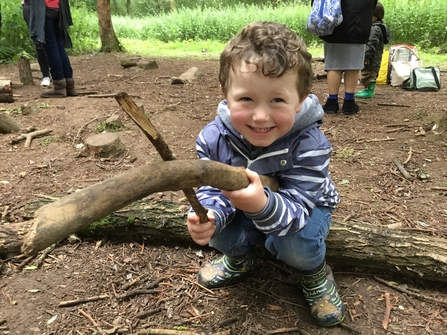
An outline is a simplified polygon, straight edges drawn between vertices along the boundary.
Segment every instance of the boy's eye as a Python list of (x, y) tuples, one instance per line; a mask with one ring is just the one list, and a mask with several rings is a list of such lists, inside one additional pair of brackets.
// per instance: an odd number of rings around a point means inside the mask
[(244, 101), (251, 101), (253, 100), (249, 97), (243, 97), (239, 100)]
[(271, 102), (278, 103), (285, 101), (281, 98), (275, 98), (272, 100), (273, 101)]

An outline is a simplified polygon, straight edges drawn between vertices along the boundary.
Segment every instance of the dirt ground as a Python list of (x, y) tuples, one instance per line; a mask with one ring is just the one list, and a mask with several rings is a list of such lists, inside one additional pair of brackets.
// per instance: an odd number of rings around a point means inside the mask
[[(34, 259), (14, 258), (5, 260), (0, 272), (0, 332), (6, 334), (156, 334), (145, 329), (164, 329), (172, 331), (158, 334), (258, 334), (443, 334), (447, 334), (447, 292), (445, 286), (379, 272), (344, 268), (342, 259), (332, 261), (336, 280), (347, 311), (346, 319), (342, 326), (327, 329), (319, 327), (312, 321), (299, 287), (291, 283), (292, 271), (275, 261), (262, 259), (255, 271), (233, 286), (209, 291), (197, 285), (196, 274), (202, 264), (216, 255), (215, 251), (192, 244), (171, 243), (148, 236), (132, 239), (111, 238), (98, 245), (99, 240), (80, 236), (80, 240), (64, 240), (35, 268), (39, 255)], [(35, 86), (14, 86), (15, 103), (0, 103), (0, 112), (7, 112), (25, 127), (53, 130), (49, 134), (32, 140), (29, 148), (24, 148), (24, 141), (11, 144), (17, 133), (0, 134), (0, 217), (2, 225), (25, 221), (24, 206), (32, 199), (66, 195), (148, 163), (161, 161), (158, 153), (129, 116), (122, 110), (112, 95), (119, 91), (127, 92), (138, 105), (143, 106), (148, 116), (178, 159), (196, 159), (195, 138), (203, 126), (215, 117), (217, 104), (222, 98), (217, 79), (218, 63), (214, 60), (177, 60), (157, 59), (158, 69), (121, 68), (117, 54), (72, 56), (75, 79), (80, 96), (63, 99), (40, 99), (40, 81), (35, 77)], [(333, 220), (396, 226), (408, 233), (447, 238), (447, 121), (441, 117), (447, 113), (446, 80), (443, 75), (443, 89), (438, 92), (410, 92), (386, 85), (378, 85), (375, 99), (359, 102), (362, 111), (353, 116), (325, 115), (322, 129), (333, 144), (334, 150), (330, 171), (343, 199)], [(111, 160), (80, 155), (85, 140), (103, 130), (104, 120), (116, 114), (124, 121), (118, 135), (127, 150)], [(187, 85), (171, 85), (171, 77), (180, 75), (193, 66), (199, 69), (197, 78)], [(13, 83), (20, 83), (16, 65), (0, 65), (0, 77), (12, 78)], [(314, 81), (313, 91), (323, 102), (326, 92), (325, 78)], [(395, 158), (402, 162), (413, 178), (406, 180), (394, 163)], [(19, 109), (25, 104), (36, 104), (37, 110), (25, 116)], [(93, 297), (97, 299), (63, 307), (60, 302)], [(380, 279), (403, 285), (409, 294), (385, 284)], [(170, 195), (174, 202), (183, 196), (180, 190)], [(111, 97), (95, 98), (87, 94), (111, 94)], [(316, 73), (321, 73), (321, 63), (315, 62)], [(385, 318), (387, 305), (391, 308), (389, 319)]]

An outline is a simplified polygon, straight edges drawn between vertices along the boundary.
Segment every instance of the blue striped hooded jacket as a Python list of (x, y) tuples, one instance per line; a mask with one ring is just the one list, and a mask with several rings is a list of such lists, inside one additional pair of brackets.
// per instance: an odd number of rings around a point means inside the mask
[[(281, 236), (299, 231), (305, 226), (311, 214), (313, 208), (317, 206), (326, 206), (334, 209), (339, 203), (340, 197), (329, 175), (328, 169), (332, 148), (331, 144), (319, 128), (322, 123), (323, 111), (318, 99), (315, 95), (310, 94), (303, 103), (301, 111), (296, 114), (295, 122), (291, 130), (286, 134), (267, 147), (259, 148), (253, 148), (231, 124), (229, 112), (226, 101), (222, 101), (218, 107), (218, 116), (203, 129), (196, 140), (196, 149), (200, 159), (217, 161), (233, 166), (242, 166), (263, 175), (275, 176), (279, 181), (280, 186), (276, 193), (267, 187), (263, 187), (269, 201), (261, 213), (243, 213), (252, 220), (257, 229), (266, 234)], [(237, 210), (225, 196), (217, 189), (207, 186), (198, 188), (196, 195), (203, 206), (214, 211), (215, 217), (216, 233), (220, 232), (235, 216)]]

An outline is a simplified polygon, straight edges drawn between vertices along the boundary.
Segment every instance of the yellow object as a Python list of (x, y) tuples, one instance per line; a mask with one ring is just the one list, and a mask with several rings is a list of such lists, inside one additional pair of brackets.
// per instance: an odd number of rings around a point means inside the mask
[(376, 82), (378, 84), (386, 84), (387, 82), (387, 78), (389, 66), (389, 52), (388, 50), (384, 50), (383, 52), (380, 69), (379, 72)]

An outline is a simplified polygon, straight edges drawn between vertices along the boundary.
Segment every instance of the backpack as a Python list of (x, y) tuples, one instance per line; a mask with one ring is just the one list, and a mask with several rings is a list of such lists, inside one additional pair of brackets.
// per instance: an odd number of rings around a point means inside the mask
[(319, 36), (324, 36), (332, 34), (336, 26), (340, 25), (343, 21), (343, 17), (341, 7), (340, 0), (313, 0), (312, 4), (312, 8), (310, 13), (306, 25), (306, 30), (312, 34)]
[(431, 67), (421, 68), (423, 67), (419, 67), (411, 70), (409, 78), (403, 81), (402, 88), (407, 90), (428, 91), (437, 91), (441, 88), (440, 73), (439, 68)]

